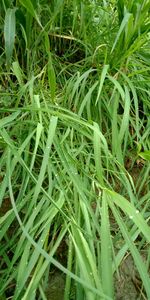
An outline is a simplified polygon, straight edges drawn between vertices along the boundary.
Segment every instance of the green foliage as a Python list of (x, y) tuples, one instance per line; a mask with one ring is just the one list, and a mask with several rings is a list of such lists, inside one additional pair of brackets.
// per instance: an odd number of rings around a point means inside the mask
[(150, 151), (149, 150), (147, 151), (141, 152), (140, 151), (138, 155), (144, 159), (146, 160), (150, 160)]
[(7, 9), (4, 24), (4, 32), (5, 46), (6, 60), (8, 67), (10, 66), (12, 54), (14, 46), (15, 38), (16, 27), (15, 12), (16, 9), (15, 8), (13, 9)]
[(105, 1), (64, 0), (50, 1), (2, 1), (0, 20), (1, 33), (0, 92), (1, 96), (0, 105), (0, 171), (0, 239), (1, 243), (0, 252), (0, 299), (28, 300), (43, 299), (55, 299), (50, 284), (57, 273), (58, 280), (54, 289), (59, 291), (59, 274), (63, 274), (64, 285), (61, 289), (61, 298), (67, 300), (97, 300), (102, 299), (110, 300), (119, 298), (117, 287), (122, 279), (121, 270), (125, 263), (127, 256), (132, 257), (135, 276), (129, 280), (138, 284), (138, 296), (142, 299), (150, 299), (149, 265), (150, 261), (148, 245), (150, 241), (150, 231), (148, 223), (150, 217), (149, 202), (150, 191), (149, 186), (150, 113), (149, 92), (150, 63), (149, 50), (150, 46), (149, 33), (150, 26), (149, 19), (150, 1), (131, 0)]
[(126, 1), (118, 0), (118, 14), (120, 27), (116, 36), (111, 52), (113, 52), (116, 47), (116, 51), (115, 56), (119, 58), (119, 63), (121, 59), (122, 63), (124, 63), (124, 59), (126, 62), (134, 52), (138, 50), (147, 42), (148, 34), (148, 33), (150, 29), (149, 17), (149, 12), (150, 6), (149, 1), (140, 1), (142, 0), (136, 1), (129, 1), (131, 2)]

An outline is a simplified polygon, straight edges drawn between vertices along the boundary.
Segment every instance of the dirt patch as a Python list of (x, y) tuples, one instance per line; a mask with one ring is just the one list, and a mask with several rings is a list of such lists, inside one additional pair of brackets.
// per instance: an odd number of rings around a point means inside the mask
[(49, 278), (49, 282), (47, 287), (46, 294), (47, 300), (62, 300), (64, 296), (65, 282), (65, 275), (61, 273), (56, 271), (55, 273), (51, 274), (50, 274)]
[(125, 258), (120, 266), (119, 271), (119, 276), (117, 275), (115, 275), (115, 288), (116, 300), (131, 300), (129, 299), (136, 300), (140, 300), (144, 299), (146, 300), (146, 298), (142, 290), (142, 283), (140, 279), (137, 271), (135, 268), (133, 259), (132, 259), (131, 255), (130, 255)]

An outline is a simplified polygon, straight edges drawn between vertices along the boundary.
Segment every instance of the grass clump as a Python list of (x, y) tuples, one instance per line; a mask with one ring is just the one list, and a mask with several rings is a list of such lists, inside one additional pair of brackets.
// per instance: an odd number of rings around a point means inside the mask
[(46, 1), (8, 1), (2, 1), (0, 23), (1, 29), (1, 54), (0, 75), (1, 80), (0, 121), (0, 224), (1, 228), (0, 235), (1, 242), (0, 253), (1, 260), (0, 299), (49, 299), (79, 300), (118, 299), (150, 299), (149, 252), (150, 231), (149, 226), (149, 201), (150, 191), (149, 187), (150, 133), (149, 118), (150, 108), (148, 99), (149, 95), (149, 21), (148, 17), (150, 6), (148, 1), (110, 1), (51, 1), (51, 5)]

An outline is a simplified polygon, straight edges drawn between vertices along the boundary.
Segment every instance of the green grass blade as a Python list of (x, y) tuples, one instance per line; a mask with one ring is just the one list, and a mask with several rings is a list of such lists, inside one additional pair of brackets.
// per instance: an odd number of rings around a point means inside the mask
[(124, 111), (122, 119), (122, 121), (119, 134), (119, 143), (122, 144), (122, 142), (125, 132), (128, 131), (129, 123), (130, 106), (131, 104), (129, 92), (128, 88), (125, 85), (125, 98)]
[(57, 117), (52, 117), (50, 123), (48, 131), (48, 136), (45, 149), (43, 160), (42, 162), (40, 171), (37, 182), (35, 189), (35, 190), (32, 201), (37, 201), (38, 196), (40, 192), (41, 188), (44, 178), (47, 165), (49, 159), (49, 155), (55, 133), (56, 128), (58, 119)]
[(42, 26), (40, 20), (37, 14), (31, 1), (29, 0), (19, 0), (20, 3), (27, 9), (28, 13), (32, 15), (32, 17), (34, 17), (40, 26), (41, 28)]
[(23, 78), (23, 76), (24, 78), (23, 73), (21, 69), (18, 61), (16, 61), (12, 63), (12, 66), (13, 72), (17, 79), (20, 86), (24, 85), (23, 84), (23, 80), (24, 82)]
[(138, 210), (127, 200), (122, 196), (117, 193), (116, 193), (112, 191), (107, 190), (108, 197), (110, 197), (115, 204), (122, 209), (123, 212), (127, 214), (129, 218), (133, 220), (133, 221), (139, 229), (143, 234), (149, 243), (150, 241), (150, 229), (143, 217), (139, 210)]
[(17, 111), (13, 113), (8, 116), (1, 119), (0, 122), (0, 129), (4, 127), (10, 123), (18, 117), (20, 113), (20, 111)]
[(101, 156), (102, 156), (102, 144), (101, 146), (102, 141), (100, 139), (99, 134), (98, 136), (97, 132), (99, 129), (99, 128), (98, 124), (94, 123), (94, 125), (95, 129), (98, 129), (96, 130), (94, 130), (94, 139), (93, 137), (94, 149), (95, 165), (96, 166), (97, 176), (102, 187), (104, 185), (103, 172)]
[(81, 116), (83, 112), (84, 108), (88, 102), (88, 105), (91, 101), (91, 97), (93, 92), (98, 84), (98, 82), (94, 83), (93, 85), (89, 90), (87, 94), (86, 94), (84, 99), (83, 100), (79, 109), (78, 115)]
[(95, 105), (98, 103), (101, 93), (103, 86), (106, 76), (107, 72), (109, 68), (109, 65), (105, 65), (102, 70), (100, 81), (100, 83), (97, 96), (96, 100)]
[(128, 22), (131, 15), (130, 13), (126, 13), (123, 19), (119, 29), (115, 40), (111, 50), (111, 54), (113, 52), (120, 37), (125, 28), (125, 27)]
[(15, 41), (16, 27), (16, 19), (15, 14), (16, 10), (15, 8), (11, 9), (9, 9), (11, 8), (7, 9), (4, 24), (4, 32), (5, 48), (6, 58), (7, 66), (10, 67), (10, 65), (12, 57)]
[(107, 196), (104, 190), (103, 194), (102, 199), (101, 221), (101, 235), (100, 233), (101, 239), (101, 266), (102, 282), (102, 286), (105, 294), (111, 298), (114, 299), (113, 281), (112, 268), (112, 261), (111, 240), (110, 229), (109, 218), (108, 209)]
[(148, 151), (140, 152), (138, 154), (139, 156), (145, 160), (146, 160), (150, 161), (150, 150), (146, 150)]
[(51, 49), (49, 39), (49, 37), (46, 32), (45, 35), (45, 47), (48, 57), (47, 71), (48, 73), (48, 80), (51, 94), (52, 102), (55, 102), (56, 90), (56, 77), (54, 68), (52, 58)]

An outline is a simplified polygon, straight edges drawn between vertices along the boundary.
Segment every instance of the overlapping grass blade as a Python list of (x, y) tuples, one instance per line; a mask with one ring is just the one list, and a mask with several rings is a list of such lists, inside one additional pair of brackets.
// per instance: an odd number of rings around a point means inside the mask
[(147, 294), (148, 299), (150, 296), (150, 281), (146, 266), (145, 265), (134, 243), (133, 243), (131, 238), (125, 225), (121, 219), (121, 218), (115, 207), (114, 208), (113, 204), (110, 204), (110, 206), (115, 216), (116, 221), (117, 221), (120, 228), (123, 236), (126, 242), (127, 243), (133, 257), (137, 268), (142, 280), (144, 286)]
[[(129, 290), (120, 289), (121, 297), (117, 291), (117, 277), (124, 267), (126, 254), (133, 257), (134, 263), (133, 269), (139, 271), (137, 297), (150, 298), (148, 269), (149, 259), (148, 244), (150, 240), (149, 222), (149, 151), (150, 147), (149, 136), (150, 132), (149, 115), (150, 108), (149, 101), (149, 32), (150, 28), (149, 15), (150, 1), (133, 0), (106, 1), (83, 1), (79, 0), (42, 2), (20, 0), (14, 1), (2, 1), (0, 21), (3, 31), (0, 36), (1, 41), (0, 58), (0, 112), (1, 116), (0, 127), (0, 237), (1, 241), (0, 254), (1, 260), (0, 299), (48, 299), (47, 288), (54, 273), (61, 274), (66, 281), (65, 291), (61, 289), (61, 297), (66, 300), (85, 299), (93, 300), (132, 297)], [(121, 273), (121, 284), (126, 283), (126, 275)], [(128, 282), (135, 283), (129, 275)], [(147, 262), (143, 262), (143, 251)], [(65, 246), (66, 251), (60, 250)]]

